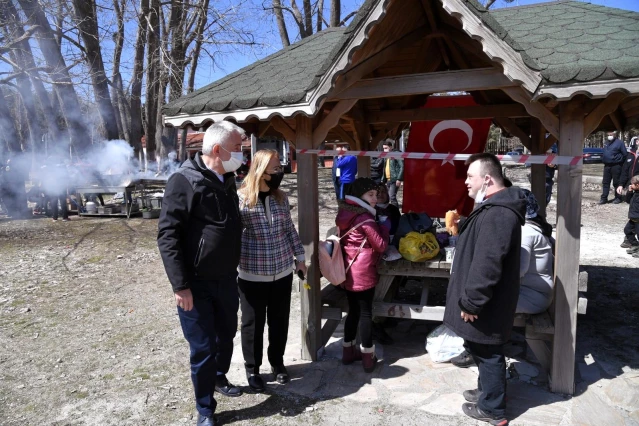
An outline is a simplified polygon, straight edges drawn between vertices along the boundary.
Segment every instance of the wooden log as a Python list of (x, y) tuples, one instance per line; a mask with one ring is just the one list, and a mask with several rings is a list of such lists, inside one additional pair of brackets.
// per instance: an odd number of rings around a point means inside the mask
[[(551, 376), (551, 391), (559, 393), (574, 394), (574, 379), (578, 293), (578, 282), (580, 247), (582, 183), (583, 165), (563, 165), (558, 167), (557, 216), (557, 234), (555, 268), (555, 289), (554, 312), (555, 337), (553, 343)], [(574, 156), (581, 155), (585, 136), (584, 125), (584, 104), (578, 100), (573, 100), (559, 104), (560, 116), (559, 154), (563, 156)]]
[[(298, 164), (297, 179), (299, 203), (298, 231), (305, 250), (306, 259), (310, 262), (307, 276), (310, 289), (301, 291), (301, 317), (302, 349), (301, 358), (307, 360), (317, 360), (318, 352), (322, 344), (321, 311), (321, 294), (320, 275), (317, 252), (319, 239), (318, 174), (317, 156), (313, 154), (298, 156)], [(312, 122), (310, 118), (299, 115), (296, 118), (296, 147), (303, 149), (312, 149)]]

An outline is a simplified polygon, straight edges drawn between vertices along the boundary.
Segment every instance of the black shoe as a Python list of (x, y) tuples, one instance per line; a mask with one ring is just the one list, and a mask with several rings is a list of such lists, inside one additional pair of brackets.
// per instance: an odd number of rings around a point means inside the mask
[(450, 362), (454, 365), (461, 368), (466, 368), (475, 365), (475, 363), (470, 353), (465, 350), (461, 353), (461, 354), (451, 359)]
[(601, 200), (597, 203), (600, 205), (607, 204), (608, 200), (606, 199), (599, 199)]
[(271, 371), (272, 373), (275, 377), (276, 381), (280, 384), (284, 384), (289, 382), (289, 375), (284, 365), (280, 365), (282, 366), (275, 366), (271, 367)]
[(615, 198), (612, 203), (613, 204), (620, 204), (622, 202), (621, 199), (617, 198)]
[(627, 253), (630, 254), (636, 253), (639, 252), (639, 246), (632, 246), (631, 248), (627, 249)]
[(624, 240), (620, 246), (621, 248), (625, 248), (628, 249), (639, 245), (636, 241), (630, 241), (626, 239), (624, 239)]
[(508, 421), (506, 418), (499, 416), (494, 416), (481, 410), (476, 404), (472, 403), (463, 403), (462, 408), (463, 412), (468, 416), (480, 421), (488, 422), (492, 425), (499, 426), (504, 426), (508, 425)]
[(225, 375), (217, 375), (216, 379), (215, 390), (220, 393), (226, 396), (231, 397), (238, 397), (242, 395), (242, 392), (240, 388), (234, 385), (229, 382)]
[(380, 324), (373, 323), (372, 338), (379, 343), (385, 345), (390, 345), (394, 343), (393, 339), (385, 330)]
[(247, 379), (249, 387), (255, 392), (260, 393), (264, 392), (265, 388), (265, 384), (263, 379), (260, 374), (256, 374), (247, 372)]
[(214, 416), (207, 417), (200, 414), (198, 414), (198, 417), (196, 425), (199, 426), (215, 426), (219, 425), (219, 423), (216, 417)]
[(481, 393), (478, 389), (475, 389), (471, 390), (467, 390), (463, 392), (463, 396), (465, 400), (471, 403), (477, 403), (479, 399)]

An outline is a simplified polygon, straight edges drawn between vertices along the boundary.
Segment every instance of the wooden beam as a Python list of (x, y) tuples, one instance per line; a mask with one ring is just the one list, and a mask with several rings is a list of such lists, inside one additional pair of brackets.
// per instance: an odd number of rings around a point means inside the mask
[(362, 148), (361, 147), (357, 141), (350, 135), (339, 125), (335, 126), (332, 130), (340, 136), (343, 142), (348, 142), (351, 148), (352, 149), (359, 150)]
[(269, 122), (261, 122), (258, 128), (258, 137), (264, 137), (264, 136), (268, 130), (272, 127), (271, 124), (270, 120)]
[(532, 100), (532, 96), (525, 91), (522, 87), (511, 87), (502, 89), (506, 93), (515, 101), (523, 105), (531, 116), (538, 118), (549, 133), (559, 138), (559, 119), (553, 114), (541, 103)]
[(525, 147), (530, 147), (530, 139), (529, 135), (525, 132), (513, 121), (508, 118), (504, 117), (496, 117), (494, 119), (495, 123), (514, 136), (518, 137), (522, 143)]
[[(299, 155), (297, 159), (298, 165), (297, 177), (298, 195), (298, 227), (300, 238), (305, 250), (305, 257), (310, 264), (308, 270), (307, 278), (311, 288), (301, 292), (301, 323), (302, 343), (301, 358), (307, 360), (317, 360), (318, 352), (322, 345), (322, 325), (321, 321), (322, 311), (320, 276), (318, 258), (319, 224), (319, 208), (318, 169), (317, 156), (313, 154)], [(301, 149), (313, 149), (313, 142), (312, 119), (298, 114), (296, 118), (296, 146)]]
[[(429, 0), (420, 0), (423, 8), (432, 31), (438, 31), (437, 21), (433, 13)], [(438, 39), (436, 42), (445, 64), (450, 70), (450, 60), (446, 51), (443, 43), (441, 39)]]
[(624, 103), (620, 106), (623, 111), (625, 112), (632, 109), (639, 108), (639, 97), (636, 97)]
[[(577, 319), (581, 221), (582, 177), (583, 165), (559, 165), (558, 170), (557, 215), (557, 236), (556, 243), (554, 317), (555, 331), (553, 346), (551, 376), (551, 390), (557, 393), (574, 394), (574, 379)], [(581, 155), (585, 136), (584, 123), (583, 103), (575, 99), (559, 104), (560, 133), (559, 156), (574, 156)]]
[(297, 139), (296, 131), (291, 128), (288, 124), (282, 117), (278, 116), (273, 116), (270, 121), (271, 126), (278, 132), (288, 141), (294, 144)]
[(616, 111), (621, 101), (626, 97), (626, 93), (614, 92), (601, 102), (584, 120), (584, 132), (586, 137), (592, 133), (600, 124), (604, 117)]
[(615, 111), (608, 115), (615, 126), (615, 129), (620, 132), (624, 131), (625, 124), (625, 120), (623, 116), (618, 109)]
[(553, 135), (551, 134), (546, 138), (544, 147), (545, 151), (551, 149), (552, 145), (558, 141), (558, 139)]
[(402, 110), (392, 110), (376, 112), (367, 114), (367, 123), (408, 122), (434, 120), (473, 119), (479, 119), (499, 117), (528, 117), (529, 115), (525, 108), (521, 104), (515, 103), (510, 104), (471, 106), (461, 107), (439, 108), (422, 108)]
[[(545, 218), (546, 215), (546, 209), (545, 174), (546, 164), (531, 164), (531, 192), (534, 194), (539, 206), (540, 212)], [(545, 154), (546, 150), (544, 146), (545, 144), (545, 136), (546, 132), (538, 119), (531, 119), (531, 141), (530, 150), (533, 155), (540, 155)]]
[(340, 101), (336, 104), (334, 106), (327, 116), (320, 122), (313, 132), (312, 140), (313, 148), (317, 148), (325, 139), (329, 131), (337, 125), (341, 117), (347, 112), (357, 103), (358, 99), (349, 99)]
[(376, 132), (373, 136), (371, 141), (371, 145), (376, 147), (378, 143), (387, 137), (388, 134), (391, 133), (395, 132), (398, 127), (399, 127), (400, 123), (388, 123), (384, 128)]
[(378, 52), (353, 66), (338, 78), (331, 92), (334, 94), (341, 92), (389, 61), (398, 54), (401, 49), (420, 40), (429, 40), (436, 37), (442, 37), (443, 33), (432, 33), (428, 34), (428, 29), (422, 26), (384, 48)]
[(357, 176), (360, 177), (370, 177), (371, 171), (371, 157), (365, 156), (367, 157), (358, 156), (357, 159)]
[(362, 80), (354, 84), (349, 88), (338, 94), (331, 96), (330, 100), (343, 99), (368, 99), (384, 97), (394, 97), (421, 94), (466, 91), (501, 89), (517, 85), (495, 68), (481, 68), (476, 69), (418, 74), (366, 79)]

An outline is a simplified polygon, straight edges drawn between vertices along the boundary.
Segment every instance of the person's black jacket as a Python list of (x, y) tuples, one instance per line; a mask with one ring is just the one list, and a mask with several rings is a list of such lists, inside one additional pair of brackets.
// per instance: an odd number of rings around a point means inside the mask
[(384, 163), (384, 159), (382, 158), (373, 158), (371, 162), (371, 171), (370, 178), (374, 180), (375, 182), (380, 183), (382, 179), (384, 170), (383, 171)]
[(603, 149), (604, 151), (602, 160), (604, 164), (616, 164), (624, 162), (627, 156), (627, 151), (624, 143), (617, 138), (609, 143), (606, 142)]
[(636, 152), (628, 151), (627, 158), (623, 166), (619, 182), (619, 186), (621, 186), (625, 189), (627, 189), (629, 184), (632, 177), (639, 174), (639, 156)]
[(633, 192), (629, 202), (630, 203), (628, 215), (628, 218), (634, 221), (639, 221), (639, 192)]
[[(525, 222), (526, 202), (523, 194), (518, 187), (509, 187), (496, 193), (473, 210), (461, 227), (457, 243), (448, 287), (444, 323), (459, 336), (469, 341), (484, 344), (503, 344), (508, 341), (514, 320), (515, 311), (519, 295), (519, 273), (521, 234), (521, 228)], [(461, 310), (467, 313), (479, 316), (474, 322), (465, 322), (461, 317)]]
[(193, 281), (218, 279), (236, 274), (240, 257), (242, 228), (234, 173), (225, 173), (223, 182), (211, 171), (206, 167), (198, 153), (194, 159), (188, 160), (168, 179), (158, 226), (158, 247), (170, 282), (175, 292), (191, 287)]

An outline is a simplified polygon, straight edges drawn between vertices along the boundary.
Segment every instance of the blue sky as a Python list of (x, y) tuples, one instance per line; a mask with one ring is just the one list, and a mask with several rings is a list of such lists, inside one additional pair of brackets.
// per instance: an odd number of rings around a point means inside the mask
[[(273, 29), (266, 36), (265, 41), (267, 46), (259, 52), (243, 53), (237, 53), (228, 55), (221, 60), (218, 64), (218, 68), (214, 69), (207, 63), (201, 63), (197, 73), (196, 84), (196, 88), (201, 87), (223, 77), (228, 74), (252, 63), (280, 49), (281, 45), (279, 38), (275, 32), (275, 22), (271, 19), (269, 23)], [(639, 12), (639, 0), (588, 0), (583, 2)], [(521, 6), (546, 2), (549, 0), (516, 0), (511, 3), (507, 3), (503, 0), (498, 0), (490, 9), (506, 7)], [(342, 17), (363, 3), (363, 0), (342, 0)], [(293, 38), (293, 34), (289, 35)]]

